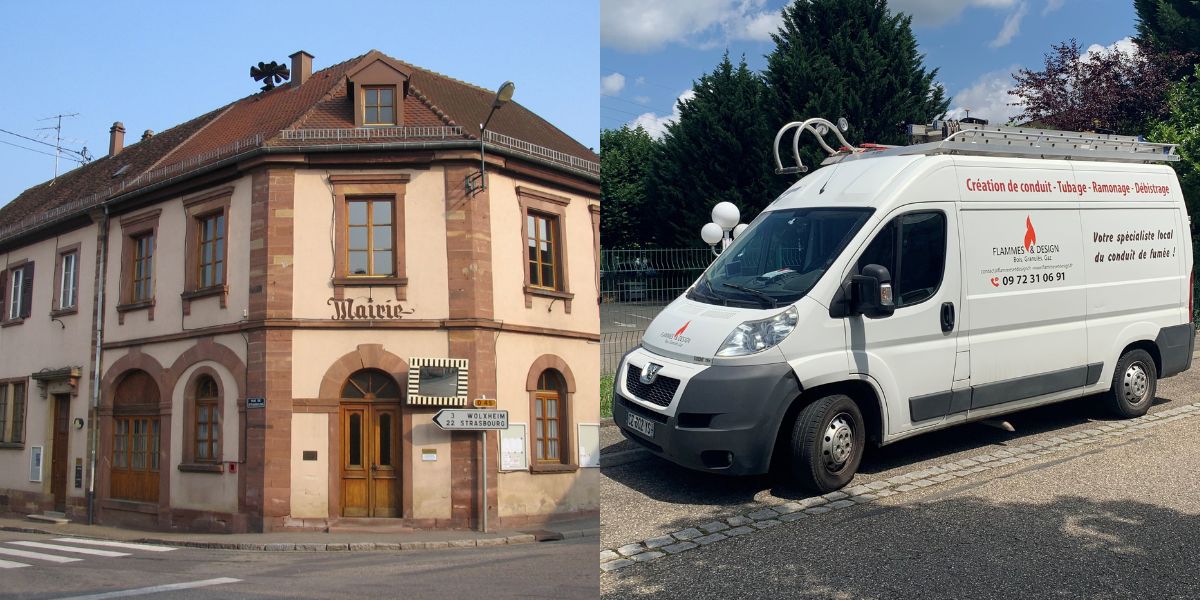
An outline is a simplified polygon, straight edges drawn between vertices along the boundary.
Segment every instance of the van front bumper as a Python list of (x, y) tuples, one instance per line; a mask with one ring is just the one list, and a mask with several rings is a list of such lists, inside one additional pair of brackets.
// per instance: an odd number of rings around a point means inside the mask
[[(748, 366), (686, 366), (639, 349), (626, 356), (620, 365), (614, 392), (613, 413), (614, 421), (626, 436), (655, 454), (685, 467), (703, 471), (735, 475), (761, 474), (768, 471), (780, 425), (791, 403), (800, 393), (799, 383), (788, 363)], [(668, 406), (660, 406), (637, 397), (626, 383), (631, 371), (639, 373), (651, 362), (665, 366), (659, 376), (680, 379), (678, 390)], [(637, 430), (629, 425), (630, 413), (654, 423), (653, 436)]]

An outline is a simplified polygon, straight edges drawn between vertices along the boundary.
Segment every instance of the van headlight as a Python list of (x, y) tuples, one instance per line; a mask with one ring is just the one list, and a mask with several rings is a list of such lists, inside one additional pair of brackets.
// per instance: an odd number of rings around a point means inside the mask
[(743, 356), (759, 352), (776, 346), (794, 330), (798, 321), (798, 310), (794, 305), (781, 313), (767, 319), (742, 322), (726, 339), (716, 354), (721, 357)]

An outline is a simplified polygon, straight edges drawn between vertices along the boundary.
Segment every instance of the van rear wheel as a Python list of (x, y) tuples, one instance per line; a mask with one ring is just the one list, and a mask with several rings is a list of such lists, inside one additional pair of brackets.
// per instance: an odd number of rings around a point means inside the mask
[(823, 397), (804, 407), (797, 416), (791, 433), (791, 472), (802, 487), (825, 493), (842, 488), (852, 479), (860, 463), (866, 440), (866, 432), (861, 412), (852, 398), (842, 394), (836, 394)]
[(1136, 349), (1126, 352), (1118, 361), (1114, 374), (1111, 388), (1107, 394), (1111, 410), (1119, 417), (1130, 418), (1141, 416), (1147, 412), (1155, 397), (1157, 373), (1153, 358), (1145, 350)]

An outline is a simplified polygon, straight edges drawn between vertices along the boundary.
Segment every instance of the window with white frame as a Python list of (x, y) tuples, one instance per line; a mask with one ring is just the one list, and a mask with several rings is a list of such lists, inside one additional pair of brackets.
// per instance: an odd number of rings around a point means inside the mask
[(21, 318), (23, 313), (24, 279), (24, 267), (14, 269), (9, 272), (9, 296), (10, 300), (7, 318), (11, 320)]
[(75, 307), (77, 302), (77, 288), (78, 252), (69, 252), (61, 255), (59, 297), (58, 308), (65, 309)]

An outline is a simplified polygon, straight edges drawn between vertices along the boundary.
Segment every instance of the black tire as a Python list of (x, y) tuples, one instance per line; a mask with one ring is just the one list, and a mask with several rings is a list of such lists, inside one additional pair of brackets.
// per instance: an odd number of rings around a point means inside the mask
[(804, 407), (797, 416), (792, 429), (790, 442), (792, 474), (801, 486), (822, 493), (827, 493), (841, 488), (851, 481), (856, 472), (861, 460), (866, 440), (866, 431), (862, 415), (856, 403), (848, 396), (841, 393), (823, 397)]
[(1150, 354), (1140, 349), (1133, 349), (1122, 355), (1117, 364), (1110, 389), (1105, 395), (1110, 409), (1117, 417), (1132, 418), (1144, 415), (1152, 404), (1156, 393), (1157, 372), (1154, 361)]

